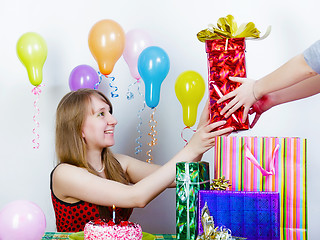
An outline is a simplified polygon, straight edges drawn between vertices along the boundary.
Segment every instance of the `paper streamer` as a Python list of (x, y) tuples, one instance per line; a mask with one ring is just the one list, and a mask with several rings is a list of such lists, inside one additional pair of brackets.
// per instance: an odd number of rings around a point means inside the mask
[[(32, 131), (36, 136), (32, 141), (34, 145), (33, 148), (34, 149), (39, 149), (40, 144), (39, 141), (40, 136), (39, 135), (37, 131), (37, 128), (39, 128), (40, 124), (37, 120), (37, 116), (38, 116), (40, 112), (39, 108), (37, 104), (39, 100), (40, 93), (43, 91), (40, 89), (41, 85), (37, 85), (39, 86), (34, 87), (31, 92), (36, 96), (37, 96), (36, 100), (34, 102), (35, 113), (33, 117), (33, 121), (34, 121), (36, 126), (35, 127)], [(43, 84), (42, 86), (44, 86)]]
[(157, 126), (157, 122), (158, 121), (154, 120), (154, 116), (156, 109), (155, 107), (150, 117), (149, 125), (151, 129), (151, 132), (147, 134), (151, 137), (152, 141), (147, 144), (152, 148), (146, 153), (148, 157), (149, 155), (149, 159), (146, 160), (146, 162), (151, 163), (153, 158), (152, 157), (151, 153), (153, 149), (153, 145), (154, 147), (157, 143), (157, 138), (155, 137), (157, 134), (157, 130), (156, 132), (155, 127)]
[(183, 136), (183, 132), (187, 129), (189, 129), (193, 131), (194, 132), (196, 132), (196, 130), (190, 128), (190, 127), (187, 126), (184, 128), (183, 129), (181, 132), (181, 137), (186, 144), (185, 143), (185, 147), (188, 143), (188, 142)]

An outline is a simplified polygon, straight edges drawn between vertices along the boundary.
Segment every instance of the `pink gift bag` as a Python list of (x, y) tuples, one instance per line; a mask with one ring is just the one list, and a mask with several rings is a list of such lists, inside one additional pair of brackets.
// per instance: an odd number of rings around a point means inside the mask
[(306, 159), (306, 139), (291, 137), (232, 137), (217, 137), (216, 142), (214, 164), (214, 178), (224, 177), (230, 180), (231, 186), (228, 190), (237, 191), (272, 191), (280, 193), (280, 235), (283, 240), (307, 240), (307, 182)]

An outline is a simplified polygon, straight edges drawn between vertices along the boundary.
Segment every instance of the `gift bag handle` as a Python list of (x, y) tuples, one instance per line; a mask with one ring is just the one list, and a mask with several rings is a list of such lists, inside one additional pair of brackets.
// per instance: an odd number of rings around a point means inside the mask
[(276, 156), (278, 153), (280, 145), (278, 144), (277, 144), (272, 154), (271, 158), (272, 158), (270, 162), (269, 160), (269, 171), (268, 171), (262, 167), (255, 157), (253, 155), (247, 145), (244, 145), (245, 151), (245, 155), (246, 159), (250, 161), (255, 167), (259, 169), (263, 176), (274, 175), (275, 173), (275, 160)]

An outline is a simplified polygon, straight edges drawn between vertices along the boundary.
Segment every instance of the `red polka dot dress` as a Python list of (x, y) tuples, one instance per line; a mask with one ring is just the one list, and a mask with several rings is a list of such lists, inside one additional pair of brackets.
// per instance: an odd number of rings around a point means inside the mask
[[(74, 203), (68, 203), (61, 200), (56, 197), (52, 189), (52, 178), (53, 170), (50, 176), (50, 183), (51, 195), (53, 206), (55, 212), (57, 232), (76, 232), (83, 231), (84, 227), (87, 222), (96, 220), (101, 218), (99, 213), (99, 209), (98, 205), (82, 201)], [(126, 221), (128, 220), (132, 212), (131, 208), (128, 212), (128, 209), (116, 208), (117, 221), (121, 220)], [(109, 216), (112, 216), (112, 207), (108, 207)], [(107, 220), (113, 220), (111, 219), (104, 219)]]

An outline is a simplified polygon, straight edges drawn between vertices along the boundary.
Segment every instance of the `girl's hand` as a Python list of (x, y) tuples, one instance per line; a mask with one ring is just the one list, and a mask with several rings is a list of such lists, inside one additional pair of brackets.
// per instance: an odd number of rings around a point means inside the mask
[(202, 126), (206, 125), (209, 121), (210, 117), (209, 100), (208, 98), (206, 102), (206, 103), (200, 116), (199, 122), (197, 128), (198, 129)]
[(231, 127), (226, 128), (218, 130), (214, 130), (219, 127), (224, 125), (227, 121), (218, 121), (220, 122), (211, 123), (211, 125), (208, 121), (207, 124), (198, 127), (197, 131), (194, 134), (190, 140), (187, 146), (185, 147), (194, 152), (196, 156), (202, 155), (204, 153), (210, 149), (215, 145), (215, 137), (218, 136), (226, 136), (230, 134), (233, 130), (233, 128)]
[(227, 94), (220, 98), (217, 102), (218, 104), (228, 99), (233, 98), (222, 110), (220, 113), (221, 115), (225, 115), (226, 119), (228, 117), (238, 109), (242, 106), (244, 106), (244, 112), (242, 121), (245, 122), (247, 118), (249, 111), (251, 107), (257, 100), (256, 96), (254, 94), (254, 88), (255, 80), (253, 80), (246, 78), (233, 77), (229, 77), (229, 79), (235, 82), (238, 82), (243, 84), (233, 91)]

